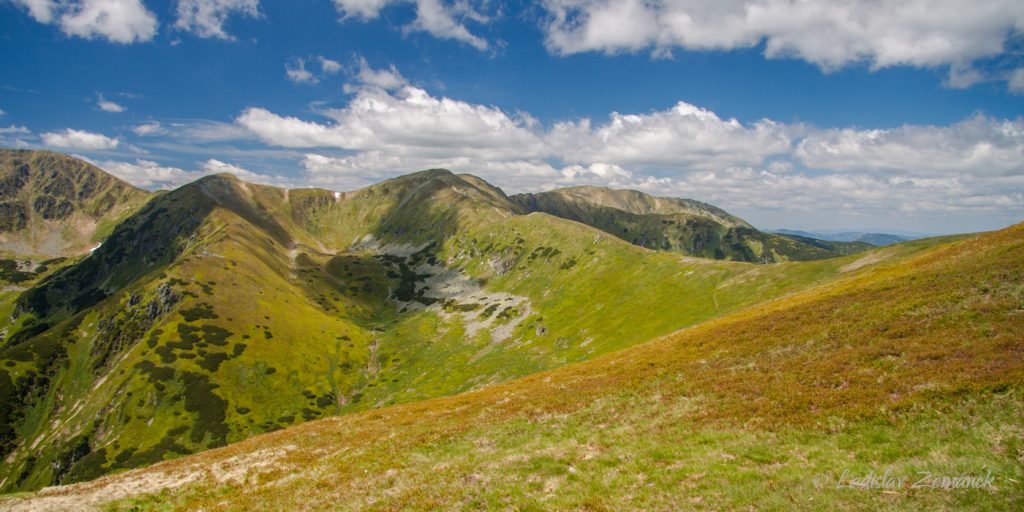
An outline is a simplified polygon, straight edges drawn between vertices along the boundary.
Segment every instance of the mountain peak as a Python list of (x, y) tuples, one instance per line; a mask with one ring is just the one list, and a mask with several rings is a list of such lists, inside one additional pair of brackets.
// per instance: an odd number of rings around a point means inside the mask
[(131, 185), (80, 159), (49, 151), (33, 150), (0, 150), (0, 251), (49, 257), (81, 254), (93, 247), (108, 234), (116, 222), (132, 212), (145, 201), (148, 193)]

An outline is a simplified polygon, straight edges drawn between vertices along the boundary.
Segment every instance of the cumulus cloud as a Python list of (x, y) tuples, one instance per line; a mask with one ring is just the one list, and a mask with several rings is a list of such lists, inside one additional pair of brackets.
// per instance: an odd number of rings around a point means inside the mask
[(480, 50), (486, 50), (491, 46), (485, 39), (474, 34), (466, 27), (465, 22), (485, 23), (490, 19), (465, 1), (458, 1), (445, 3), (440, 0), (334, 0), (335, 6), (345, 19), (351, 18), (369, 20), (377, 18), (382, 10), (392, 4), (413, 4), (417, 13), (413, 22), (405, 27), (406, 31), (423, 31), (441, 39), (450, 39), (464, 43)]
[(645, 114), (624, 115), (614, 112), (607, 123), (594, 127), (590, 120), (560, 123), (556, 125), (549, 136), (552, 145), (559, 149), (560, 156), (568, 160), (581, 161), (585, 160), (638, 165), (669, 165), (695, 168), (758, 164), (767, 156), (788, 152), (791, 147), (789, 128), (769, 120), (762, 120), (747, 126), (734, 119), (722, 119), (712, 112), (680, 101), (672, 109)]
[[(307, 84), (311, 85), (316, 84), (329, 75), (337, 74), (342, 68), (341, 63), (319, 55), (308, 57), (309, 58), (294, 57), (285, 63), (286, 77), (291, 81), (298, 84)], [(308, 63), (311, 68), (306, 68)]]
[(882, 218), (896, 211), (918, 216), (959, 214), (1008, 218), (1024, 215), (1024, 119), (996, 119), (980, 114), (946, 126), (909, 125), (885, 129), (825, 129), (764, 119), (748, 122), (721, 117), (709, 110), (683, 102), (664, 110), (635, 114), (613, 113), (605, 120), (577, 119), (545, 127), (527, 114), (505, 112), (499, 108), (435, 96), (402, 80), (396, 69), (374, 70), (362, 61), (353, 97), (343, 108), (321, 111), (319, 120), (278, 114), (262, 108), (249, 108), (236, 119), (237, 126), (268, 145), (309, 150), (300, 160), (306, 183), (339, 190), (357, 188), (385, 178), (427, 168), (441, 167), (478, 175), (513, 193), (588, 183), (641, 190), (658, 195), (691, 197), (741, 211), (838, 212), (851, 215), (873, 214)]
[(116, 113), (121, 113), (125, 111), (125, 107), (119, 104), (109, 100), (105, 99), (103, 95), (97, 95), (97, 108), (105, 112)]
[(23, 126), (12, 125), (8, 127), (0, 127), (0, 134), (10, 135), (15, 134), (30, 134), (31, 132), (29, 129)]
[(121, 143), (118, 139), (108, 137), (104, 135), (83, 130), (78, 130), (69, 128), (59, 132), (48, 132), (40, 135), (42, 142), (47, 146), (64, 149), (87, 150), (107, 150), (116, 148)]
[(435, 98), (417, 87), (405, 86), (394, 94), (378, 89), (364, 89), (358, 92), (345, 108), (323, 112), (330, 121), (323, 123), (303, 120), (289, 116), (282, 116), (261, 108), (249, 108), (236, 119), (237, 123), (268, 144), (294, 148), (324, 147), (386, 152), (396, 155), (463, 157), (467, 156), (498, 158), (542, 153), (542, 141), (530, 127), (532, 120), (521, 116), (511, 116), (494, 107), (472, 104), (447, 98)]
[(917, 176), (941, 176), (963, 174), (994, 175), (1024, 174), (1024, 119), (1010, 120), (998, 120), (982, 115), (977, 115), (966, 120), (947, 126), (907, 125), (892, 129), (859, 130), (855, 129), (837, 129), (818, 131), (801, 141), (793, 154), (808, 167), (833, 170), (896, 173)]
[(237, 123), (267, 144), (292, 148), (333, 148), (351, 151), (380, 152), (391, 157), (456, 160), (464, 157), (476, 161), (536, 161), (553, 158), (571, 164), (589, 165), (595, 163), (623, 166), (667, 166), (697, 168), (760, 164), (768, 156), (790, 153), (793, 144), (790, 133), (800, 130), (768, 120), (745, 124), (733, 119), (721, 119), (714, 113), (683, 102), (668, 110), (641, 114), (612, 114), (606, 122), (598, 124), (588, 119), (558, 123), (548, 131), (527, 114), (509, 114), (495, 107), (436, 97), (417, 87), (409, 85), (393, 67), (389, 70), (374, 70), (361, 60), (358, 78), (362, 85), (352, 88), (356, 96), (343, 108), (321, 112), (325, 119), (318, 121), (280, 115), (262, 108), (249, 108), (236, 119)]
[(613, 53), (651, 49), (657, 54), (668, 54), (675, 48), (690, 50), (729, 50), (764, 45), (764, 54), (770, 58), (798, 58), (830, 71), (859, 61), (867, 63), (874, 69), (898, 65), (925, 67), (948, 66), (959, 71), (949, 80), (954, 86), (979, 77), (972, 73), (964, 74), (975, 60), (1003, 54), (1010, 35), (1024, 30), (1024, 3), (1014, 0), (976, 0), (967, 8), (958, 0), (844, 0), (837, 2), (793, 2), (789, 0), (726, 0), (714, 2), (683, 0), (651, 2), (642, 0), (546, 0), (543, 5), (549, 16), (544, 26), (547, 46), (553, 52), (564, 55), (590, 51)]
[(158, 25), (156, 18), (143, 4), (140, 0), (69, 0), (65, 1), (45, 0), (13, 0), (26, 8), (30, 16), (38, 22), (46, 24), (57, 23), (62, 31), (67, 35), (90, 39), (100, 37), (112, 42), (125, 44), (151, 40), (156, 33)]
[(260, 16), (259, 7), (259, 0), (178, 0), (176, 11), (177, 19), (175, 23), (175, 28), (192, 33), (201, 38), (217, 38), (225, 40), (235, 39), (223, 29), (228, 17), (234, 14), (256, 18)]
[(369, 65), (365, 58), (359, 57), (355, 74), (356, 84), (346, 84), (345, 88), (346, 92), (355, 92), (364, 87), (378, 88), (387, 91), (394, 91), (408, 84), (408, 82), (392, 63), (388, 69), (375, 69)]

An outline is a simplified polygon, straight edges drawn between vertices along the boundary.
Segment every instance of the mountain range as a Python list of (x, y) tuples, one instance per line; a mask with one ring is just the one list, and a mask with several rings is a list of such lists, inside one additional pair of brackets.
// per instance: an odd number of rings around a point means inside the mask
[[(320, 503), (375, 504), (382, 508), (474, 508), (506, 502), (579, 509), (586, 502), (540, 500), (541, 495), (584, 496), (595, 482), (627, 478), (607, 471), (613, 459), (652, 479), (651, 507), (661, 507), (665, 466), (719, 453), (672, 451), (673, 443), (702, 447), (700, 436), (726, 436), (729, 457), (746, 459), (755, 469), (729, 485), (765, 471), (791, 483), (811, 466), (780, 476), (770, 467), (791, 464), (801, 434), (825, 445), (830, 424), (846, 435), (870, 437), (876, 416), (941, 428), (923, 407), (935, 398), (966, 419), (974, 406), (996, 425), (1010, 425), (1019, 408), (1022, 247), (1020, 226), (993, 234), (925, 239), (884, 247), (762, 232), (717, 207), (691, 200), (659, 198), (633, 191), (580, 187), (512, 196), (474, 176), (431, 169), (350, 192), (275, 188), (217, 174), (160, 194), (139, 190), (82, 161), (53, 153), (10, 150), (0, 155), (5, 211), (0, 356), (0, 489), (10, 493), (79, 482), (172, 459), (180, 460), (6, 503), (63, 507), (77, 499), (97, 506), (147, 493), (142, 506), (183, 508), (299, 507), (314, 495)], [(1019, 442), (983, 459), (1011, 473)], [(507, 471), (521, 475), (508, 492), (483, 490)], [(587, 482), (572, 478), (577, 467), (600, 465)], [(736, 496), (711, 501), (709, 508), (734, 508)], [(620, 488), (645, 489), (643, 479)], [(348, 492), (322, 484), (330, 478)]]
[(865, 243), (876, 246), (884, 246), (915, 239), (923, 237), (917, 236), (911, 236), (888, 233), (862, 232), (853, 231), (845, 232), (828, 233), (820, 232), (810, 232), (798, 230), (782, 229), (772, 231), (776, 234), (789, 235), (828, 241), (841, 242), (858, 242)]

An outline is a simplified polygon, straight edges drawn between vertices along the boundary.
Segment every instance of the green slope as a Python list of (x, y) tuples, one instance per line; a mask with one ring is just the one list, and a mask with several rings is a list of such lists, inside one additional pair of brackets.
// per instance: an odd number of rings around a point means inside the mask
[[(95, 482), (7, 499), (6, 506), (59, 509), (70, 504), (128, 510), (274, 510), (515, 509), (598, 510), (628, 508), (856, 510), (955, 509), (1016, 510), (1022, 506), (1024, 471), (1021, 466), (1024, 362), (1019, 356), (1024, 338), (1024, 224), (1005, 230), (878, 261), (885, 252), (869, 254), (874, 263), (853, 262), (844, 277), (616, 353), (468, 393), (312, 422), (209, 452)], [(927, 480), (924, 488), (911, 487), (925, 475), (940, 477), (975, 476), (982, 484), (991, 473), (990, 488), (941, 488), (943, 480)], [(852, 480), (872, 473), (906, 479), (906, 484), (875, 489), (855, 487)]]
[[(284, 190), (246, 183), (229, 176), (213, 176), (157, 197), (119, 225), (95, 253), (46, 276), (26, 292), (2, 296), (12, 316), (0, 354), (2, 409), (0, 485), (6, 491), (81, 480), (221, 445), (311, 419), (456, 393), (607, 353), (842, 274), (855, 258), (769, 265), (709, 261), (642, 249), (584, 225), (541, 214), (522, 215), (501, 191), (476, 178), (428, 170), (344, 195), (321, 190)], [(936, 241), (894, 247), (872, 257), (899, 259)]]
[(716, 207), (693, 200), (654, 197), (640, 192), (587, 186), (566, 188), (540, 193), (514, 195), (510, 199), (525, 211), (546, 213), (592, 226), (636, 245), (652, 249), (677, 251), (691, 256), (762, 263), (814, 260), (851, 254), (872, 248), (870, 244), (832, 242), (803, 237), (780, 235), (761, 232), (742, 220)]

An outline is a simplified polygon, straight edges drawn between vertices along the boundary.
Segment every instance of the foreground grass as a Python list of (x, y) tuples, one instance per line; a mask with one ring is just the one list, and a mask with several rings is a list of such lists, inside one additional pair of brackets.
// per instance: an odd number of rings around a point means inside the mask
[[(774, 431), (692, 421), (693, 410), (715, 405), (702, 399), (626, 393), (600, 400), (570, 414), (517, 419), (495, 426), (471, 429), (451, 438), (405, 450), (372, 449), (362, 456), (347, 453), (330, 456), (286, 484), (287, 475), (266, 474), (248, 481), (165, 492), (109, 504), (109, 510), (265, 509), (269, 508), (356, 509), (379, 510), (416, 509), (617, 510), (627, 508), (654, 510), (788, 509), (857, 510), (970, 508), (1009, 511), (1024, 506), (1023, 432), (1019, 418), (1024, 416), (1020, 390), (921, 404), (900, 414), (825, 428), (785, 428)], [(991, 484), (978, 489), (937, 488), (926, 476), (991, 476)], [(889, 476), (876, 487), (857, 487), (854, 480), (871, 474)]]
[[(1022, 502), (1024, 347), (1024, 226), (1016, 226), (923, 254), (692, 327), (665, 338), (588, 361), (464, 394), (313, 422), (150, 468), (4, 503), (12, 507), (105, 503), (115, 508), (185, 509), (479, 509), (757, 508), (770, 509), (1020, 509)], [(836, 482), (885, 472), (913, 483), (922, 471), (945, 477), (993, 475), (992, 486), (976, 490), (836, 488)]]

